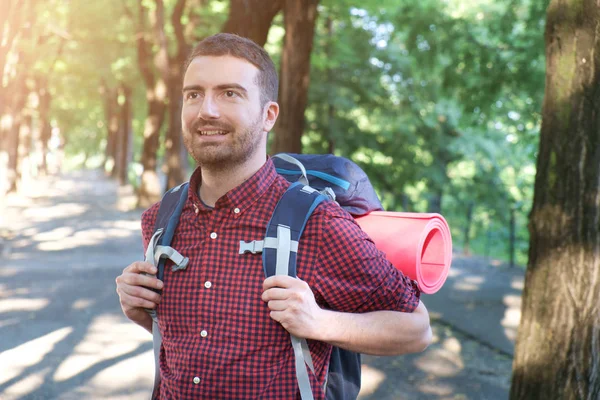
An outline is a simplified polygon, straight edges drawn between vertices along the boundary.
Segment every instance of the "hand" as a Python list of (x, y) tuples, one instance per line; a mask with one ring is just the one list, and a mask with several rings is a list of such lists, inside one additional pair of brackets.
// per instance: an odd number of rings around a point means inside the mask
[[(157, 272), (156, 268), (152, 264), (147, 262), (138, 261), (131, 264), (123, 270), (122, 274), (116, 278), (116, 290), (119, 296), (121, 306), (124, 314), (130, 319), (150, 331), (152, 326), (151, 319), (146, 309), (154, 309), (160, 303), (160, 295), (150, 288), (162, 289), (163, 283), (153, 275)], [(144, 273), (152, 275), (152, 276), (142, 274)]]
[(315, 300), (314, 295), (307, 283), (297, 278), (293, 278), (289, 276), (280, 275), (270, 277), (265, 280), (263, 284), (263, 293), (261, 297), (267, 304), (270, 310), (270, 317), (281, 324), (289, 333), (301, 338), (314, 339), (318, 339), (324, 319), (325, 312), (318, 306)]

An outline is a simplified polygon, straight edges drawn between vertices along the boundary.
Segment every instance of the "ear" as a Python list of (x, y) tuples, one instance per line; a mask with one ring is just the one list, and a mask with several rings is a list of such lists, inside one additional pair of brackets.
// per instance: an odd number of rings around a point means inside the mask
[(267, 132), (271, 131), (277, 119), (279, 112), (279, 107), (278, 103), (272, 101), (267, 103), (264, 111), (263, 118), (264, 119), (263, 126), (263, 131)]

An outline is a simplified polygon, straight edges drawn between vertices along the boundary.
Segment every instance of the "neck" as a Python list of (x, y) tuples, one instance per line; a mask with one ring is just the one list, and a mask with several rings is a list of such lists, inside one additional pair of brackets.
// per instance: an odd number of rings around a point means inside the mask
[(253, 157), (238, 165), (234, 165), (223, 168), (213, 168), (213, 166), (202, 166), (201, 172), (202, 180), (198, 195), (205, 204), (209, 206), (214, 207), (218, 199), (247, 180), (259, 170), (266, 162), (266, 154), (260, 153)]

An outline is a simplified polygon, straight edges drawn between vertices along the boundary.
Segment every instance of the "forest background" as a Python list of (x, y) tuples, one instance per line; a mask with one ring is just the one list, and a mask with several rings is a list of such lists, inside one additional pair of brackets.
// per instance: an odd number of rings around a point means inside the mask
[(0, 69), (3, 73), (0, 89), (0, 192), (15, 191), (35, 176), (60, 169), (97, 168), (136, 188), (139, 206), (144, 207), (159, 199), (165, 188), (187, 179), (194, 165), (181, 146), (179, 119), (182, 63), (194, 42), (220, 31), (241, 33), (266, 47), (280, 71), (282, 116), (271, 135), (270, 154), (282, 151), (335, 154), (351, 158), (367, 171), (387, 210), (442, 213), (450, 224), (455, 249), (525, 266), (529, 241), (527, 225), (533, 197), (545, 75), (544, 34), (547, 2), (475, 0), (370, 1), (332, 0), (273, 1), (251, 0), (107, 0), (102, 2), (47, 0), (3, 0), (0, 9)]

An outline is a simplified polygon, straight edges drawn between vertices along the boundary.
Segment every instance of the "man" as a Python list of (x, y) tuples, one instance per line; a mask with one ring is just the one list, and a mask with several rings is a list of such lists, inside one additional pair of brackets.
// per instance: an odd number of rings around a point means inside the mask
[[(322, 202), (309, 220), (299, 244), (297, 279), (282, 275), (264, 279), (261, 254), (238, 254), (239, 241), (262, 240), (270, 216), (289, 183), (277, 174), (266, 152), (267, 136), (280, 112), (276, 100), (278, 83), (274, 65), (266, 52), (252, 41), (229, 34), (218, 34), (204, 40), (195, 47), (185, 66), (182, 117), (184, 144), (199, 166), (190, 179), (189, 194), (171, 246), (191, 260), (185, 270), (173, 272), (166, 267), (164, 282), (140, 273), (155, 274), (156, 270), (150, 263), (134, 262), (117, 278), (117, 289), (124, 315), (151, 332), (153, 322), (145, 309), (157, 309), (163, 342), (160, 360), (161, 381), (160, 396), (166, 399), (296, 399), (299, 395), (289, 334), (308, 339), (315, 370), (310, 379), (315, 399), (323, 399), (331, 345), (362, 353), (388, 355), (422, 351), (432, 340), (428, 314), (419, 297), (419, 292), (414, 283), (391, 265), (354, 222), (351, 216), (333, 202)], [(145, 247), (151, 238), (159, 204), (145, 211), (142, 217), (142, 228)], [(161, 296), (147, 288), (164, 289)]]

